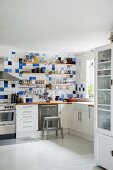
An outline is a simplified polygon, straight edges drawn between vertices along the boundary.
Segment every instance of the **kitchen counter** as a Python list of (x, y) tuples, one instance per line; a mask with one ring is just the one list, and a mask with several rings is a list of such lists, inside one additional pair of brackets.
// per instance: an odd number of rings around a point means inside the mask
[(68, 104), (68, 102), (58, 101), (52, 101), (48, 102), (44, 101), (40, 101), (38, 102), (25, 103), (17, 103), (17, 105), (27, 105), (40, 104), (48, 104), (46, 105), (51, 104)]
[(56, 101), (52, 101), (48, 102), (44, 101), (38, 101), (38, 102), (24, 103), (17, 103), (17, 105), (30, 105), (43, 104), (48, 104), (46, 105), (51, 104), (73, 104), (71, 103), (80, 104), (84, 104), (94, 107), (94, 103), (92, 102), (70, 102)]

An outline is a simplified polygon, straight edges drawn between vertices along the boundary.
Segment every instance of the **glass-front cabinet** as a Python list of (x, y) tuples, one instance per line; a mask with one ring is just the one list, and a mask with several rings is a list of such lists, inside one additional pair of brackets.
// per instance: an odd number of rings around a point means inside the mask
[(112, 108), (111, 107), (113, 104), (112, 99), (111, 101), (112, 93), (112, 69), (111, 71), (112, 65), (112, 50), (111, 46), (112, 45), (101, 48), (98, 48), (97, 52), (96, 50), (96, 105), (95, 103), (96, 109), (96, 129), (104, 134), (111, 134), (111, 129), (112, 119), (111, 112)]

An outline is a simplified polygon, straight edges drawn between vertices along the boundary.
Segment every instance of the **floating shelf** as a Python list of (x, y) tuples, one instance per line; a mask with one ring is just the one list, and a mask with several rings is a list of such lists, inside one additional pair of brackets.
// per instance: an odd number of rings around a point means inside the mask
[(48, 63), (36, 62), (24, 62), (22, 63), (29, 64), (38, 64), (51, 65), (77, 65), (75, 64), (71, 64), (59, 63)]
[(51, 73), (53, 74), (49, 73), (36, 73), (28, 72), (24, 72), (19, 74), (32, 74), (45, 75), (63, 75), (61, 76), (65, 75), (63, 76), (73, 75), (77, 75), (75, 74), (55, 74)]

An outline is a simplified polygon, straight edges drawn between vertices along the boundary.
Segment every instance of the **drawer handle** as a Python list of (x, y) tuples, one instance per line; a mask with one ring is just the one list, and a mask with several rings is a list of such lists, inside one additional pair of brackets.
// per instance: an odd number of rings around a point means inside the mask
[(32, 121), (23, 121), (23, 123), (32, 123)]
[(32, 118), (32, 116), (23, 116), (23, 118)]
[(33, 126), (23, 126), (23, 128), (31, 128)]

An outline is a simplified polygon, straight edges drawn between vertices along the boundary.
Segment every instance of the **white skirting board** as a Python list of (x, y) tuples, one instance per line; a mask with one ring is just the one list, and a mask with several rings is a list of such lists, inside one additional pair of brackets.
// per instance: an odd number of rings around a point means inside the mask
[(75, 131), (75, 130), (70, 129), (68, 130), (69, 134), (72, 134), (81, 138), (85, 139), (89, 141), (94, 142), (94, 136), (90, 136), (86, 134), (84, 134), (80, 132)]

